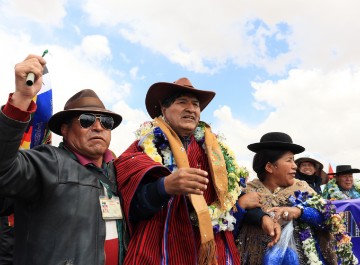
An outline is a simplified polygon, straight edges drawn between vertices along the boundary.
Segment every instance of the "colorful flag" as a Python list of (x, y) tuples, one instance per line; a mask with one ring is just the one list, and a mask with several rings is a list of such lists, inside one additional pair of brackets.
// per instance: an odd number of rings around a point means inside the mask
[(329, 179), (330, 181), (333, 177), (333, 174), (334, 172), (332, 168), (330, 162), (329, 164), (328, 173)]
[(20, 149), (30, 149), (38, 145), (43, 144), (51, 144), (51, 133), (48, 127), (48, 121), (52, 115), (53, 109), (52, 95), (52, 91), (49, 74), (47, 67), (45, 65), (44, 69), (42, 79), (43, 84), (39, 93), (35, 96), (33, 100), (37, 103), (37, 108), (35, 112), (31, 116), (31, 120), (24, 134), (21, 142)]

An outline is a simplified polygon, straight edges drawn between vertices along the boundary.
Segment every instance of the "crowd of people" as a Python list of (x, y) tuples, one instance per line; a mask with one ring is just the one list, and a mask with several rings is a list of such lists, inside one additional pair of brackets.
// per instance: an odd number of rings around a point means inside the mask
[[(341, 216), (335, 213), (331, 200), (360, 198), (360, 193), (353, 180), (353, 174), (360, 171), (348, 165), (337, 166), (333, 179), (329, 181), (321, 163), (313, 158), (302, 157), (295, 160), (293, 156), (304, 151), (304, 147), (294, 143), (288, 134), (281, 132), (270, 132), (263, 135), (258, 143), (248, 144), (248, 149), (254, 152), (253, 165), (257, 178), (248, 182), (246, 169), (239, 166), (230, 147), (217, 135), (212, 132), (210, 125), (200, 119), (201, 113), (215, 96), (215, 92), (196, 89), (186, 77), (172, 83), (158, 82), (149, 87), (145, 100), (146, 109), (152, 120), (142, 124), (136, 132), (136, 138), (120, 156), (116, 157), (109, 149), (112, 130), (121, 124), (122, 116), (107, 109), (96, 93), (90, 89), (81, 90), (68, 99), (62, 111), (55, 113), (48, 122), (49, 129), (63, 138), (59, 146), (41, 145), (29, 150), (19, 150), (22, 136), (37, 106), (33, 99), (41, 89), (43, 68), (47, 62), (40, 56), (31, 55), (15, 66), (15, 90), (0, 111), (0, 207), (0, 213), (4, 218), (0, 225), (0, 264), (30, 265), (55, 264), (93, 265), (146, 264), (217, 264), (221, 265), (240, 264), (358, 264), (353, 254), (350, 238), (345, 232)], [(8, 216), (13, 213), (15, 222), (10, 235), (3, 227), (9, 227)], [(35, 75), (34, 85), (26, 85), (26, 75), (31, 72)]]

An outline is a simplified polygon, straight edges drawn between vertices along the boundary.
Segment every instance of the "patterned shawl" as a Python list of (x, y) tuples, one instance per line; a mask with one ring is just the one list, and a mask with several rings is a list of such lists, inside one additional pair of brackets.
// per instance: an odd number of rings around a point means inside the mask
[[(256, 265), (262, 263), (263, 256), (266, 250), (267, 245), (272, 239), (264, 233), (259, 227), (245, 224), (241, 229), (238, 237), (236, 241), (241, 257), (242, 264)], [(296, 179), (293, 185), (285, 188), (278, 187), (273, 193), (263, 185), (263, 184), (259, 179), (255, 179), (247, 184), (245, 192), (250, 192), (254, 191), (259, 193), (261, 197), (262, 210), (265, 212), (272, 207), (291, 206), (288, 200), (290, 194), (294, 196), (294, 192), (299, 190), (303, 192), (307, 191), (308, 193), (317, 194), (305, 181), (301, 181)], [(331, 252), (331, 248), (329, 248), (330, 234), (326, 232), (318, 231), (317, 230), (316, 235), (320, 242), (322, 253), (326, 260), (336, 261), (336, 256)], [(294, 222), (294, 236), (301, 264), (307, 264), (301, 247), (301, 243), (298, 235), (299, 228), (295, 219)]]

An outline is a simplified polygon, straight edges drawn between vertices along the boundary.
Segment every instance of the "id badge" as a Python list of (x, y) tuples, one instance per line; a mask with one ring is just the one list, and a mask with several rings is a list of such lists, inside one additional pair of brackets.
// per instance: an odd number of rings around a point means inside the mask
[(103, 196), (99, 196), (101, 210), (103, 219), (105, 220), (109, 220), (122, 219), (123, 217), (121, 208), (120, 203), (119, 197), (114, 196), (113, 195), (111, 199), (107, 197)]

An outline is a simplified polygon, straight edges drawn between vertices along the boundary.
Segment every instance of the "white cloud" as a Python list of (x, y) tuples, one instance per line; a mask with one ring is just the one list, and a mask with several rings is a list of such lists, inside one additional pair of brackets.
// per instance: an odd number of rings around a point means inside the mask
[(83, 53), (88, 59), (93, 60), (98, 60), (111, 59), (111, 50), (109, 46), (109, 42), (107, 38), (105, 36), (99, 35), (92, 35), (90, 36), (85, 36), (82, 41), (81, 45), (79, 48), (79, 52)]
[(254, 96), (257, 104), (269, 106), (273, 111), (262, 123), (252, 128), (240, 121), (233, 118), (230, 107), (224, 106), (215, 111), (214, 115), (217, 120), (214, 125), (227, 136), (230, 144), (238, 153), (238, 158), (249, 165), (254, 154), (245, 147), (251, 143), (258, 142), (263, 134), (272, 131), (281, 131), (289, 134), (295, 143), (302, 145), (306, 148), (306, 152), (324, 163), (324, 168), (327, 172), (328, 163), (332, 164), (333, 168), (338, 164), (351, 164), (355, 167), (360, 167), (359, 158), (360, 142), (358, 138), (360, 134), (360, 111), (359, 107), (360, 91), (358, 87), (360, 82), (360, 70), (343, 69), (338, 71), (326, 72), (318, 70), (291, 70), (288, 78), (275, 82), (270, 81), (260, 82), (252, 84), (255, 90)]
[[(105, 0), (100, 6), (96, 0), (87, 0), (84, 9), (88, 12), (93, 23), (119, 27), (122, 36), (132, 42), (140, 44), (195, 72), (212, 72), (223, 66), (225, 62), (230, 61), (242, 66), (253, 65), (263, 67), (273, 74), (285, 71), (287, 65), (300, 63), (302, 67), (322, 67), (327, 70), (357, 64), (360, 60), (360, 54), (356, 51), (360, 43), (354, 32), (360, 32), (360, 23), (353, 23), (359, 20), (355, 10), (360, 9), (360, 1), (350, 0), (345, 4), (341, 2), (323, 0), (306, 4), (302, 1), (291, 1), (281, 0), (269, 2), (265, 1), (248, 2), (230, 1), (226, 3), (220, 3), (216, 1), (192, 1), (186, 0), (175, 7), (173, 2), (161, 0), (155, 1), (127, 1)], [(267, 38), (274, 35), (287, 42), (289, 51), (274, 58), (268, 57), (269, 47), (265, 43)], [(285, 23), (289, 28), (289, 33), (283, 34), (278, 28), (278, 23)], [(263, 21), (262, 26), (255, 28), (252, 23), (258, 20)], [(249, 30), (253, 30), (252, 35), (247, 34)]]
[(7, 15), (14, 17), (21, 17), (37, 23), (42, 24), (47, 26), (51, 26), (62, 27), (62, 21), (66, 15), (65, 6), (68, 0), (51, 0), (53, 1), (43, 0), (30, 1), (26, 0), (12, 0), (10, 1), (1, 1), (6, 4), (4, 4), (1, 9), (2, 16)]
[(128, 95), (128, 87), (117, 84), (108, 74), (101, 64), (96, 64), (77, 52), (78, 48), (76, 47), (68, 50), (57, 46), (49, 46), (49, 56), (44, 57), (47, 61), (53, 88), (54, 100), (54, 111), (62, 109), (65, 102), (69, 97), (81, 89), (90, 88), (96, 91), (100, 95), (106, 106), (110, 107), (116, 100), (120, 100), (124, 95)]
[(31, 40), (30, 36), (21, 32), (19, 32), (17, 36), (8, 34), (0, 30), (0, 38), (2, 42), (2, 47), (0, 50), (0, 56), (1, 60), (0, 69), (0, 76), (2, 81), (2, 85), (1, 94), (5, 95), (13, 91), (15, 83), (14, 80), (14, 68), (15, 64), (24, 59), (27, 54), (26, 50), (32, 48)]
[(123, 116), (123, 120), (119, 127), (115, 129), (112, 133), (112, 139), (110, 148), (116, 153), (114, 154), (120, 155), (135, 139), (135, 131), (139, 128), (140, 124), (148, 120), (149, 119), (148, 115), (141, 110), (137, 109), (132, 109), (127, 103), (122, 100), (120, 100), (113, 106), (113, 110)]
[(131, 68), (129, 72), (130, 72), (130, 76), (132, 79), (136, 79), (137, 77), (137, 76), (139, 69), (138, 67), (134, 67), (132, 68)]

